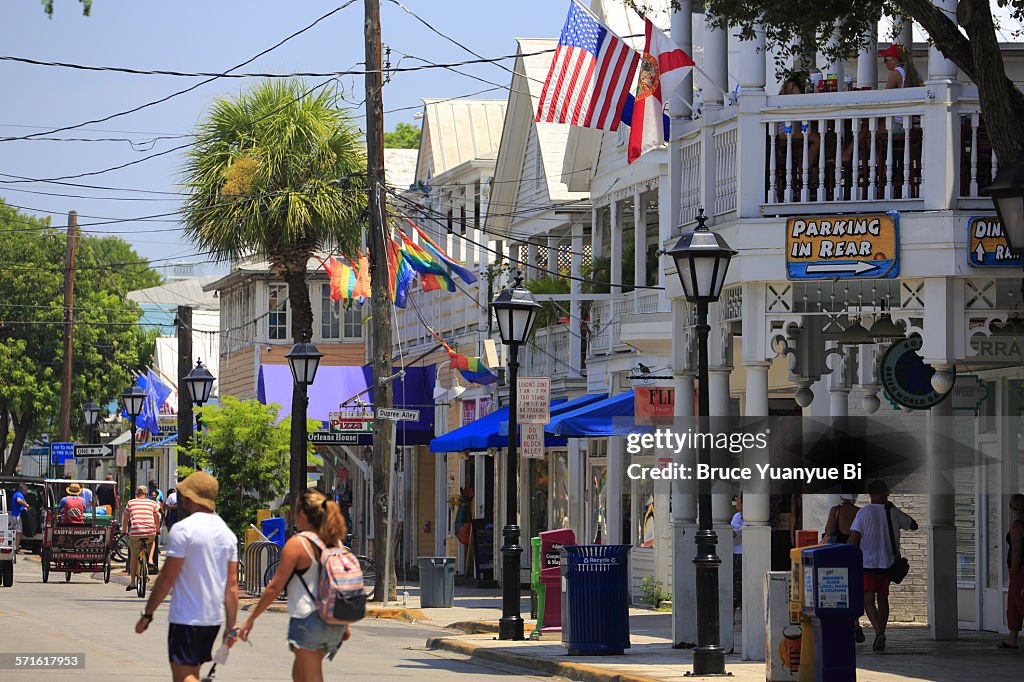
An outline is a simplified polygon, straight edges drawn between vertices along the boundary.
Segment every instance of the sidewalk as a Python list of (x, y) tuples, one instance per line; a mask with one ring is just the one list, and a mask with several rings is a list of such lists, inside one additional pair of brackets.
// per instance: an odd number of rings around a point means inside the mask
[[(428, 639), (427, 646), (576, 680), (605, 680), (617, 682), (637, 682), (679, 680), (692, 669), (692, 651), (671, 648), (671, 614), (638, 608), (630, 609), (631, 648), (623, 656), (593, 657), (569, 656), (559, 640), (510, 642), (496, 640), (497, 624), (501, 614), (501, 592), (460, 586), (456, 588), (455, 607), (448, 609), (419, 609), (419, 587), (399, 588), (399, 606), (403, 590), (410, 592), (405, 609), (427, 617), (431, 623), (467, 633)], [(926, 681), (973, 682), (1020, 679), (1024, 653), (995, 649), (1002, 636), (992, 633), (961, 631), (957, 642), (936, 642), (929, 639), (927, 627), (902, 627), (894, 625), (889, 628), (886, 652), (875, 653), (870, 650), (870, 642), (858, 646), (858, 682), (883, 682)], [(728, 655), (726, 668), (737, 682), (763, 682), (765, 674), (764, 662), (743, 661), (739, 655)], [(534, 626), (529, 620), (529, 598), (521, 601), (527, 636)]]

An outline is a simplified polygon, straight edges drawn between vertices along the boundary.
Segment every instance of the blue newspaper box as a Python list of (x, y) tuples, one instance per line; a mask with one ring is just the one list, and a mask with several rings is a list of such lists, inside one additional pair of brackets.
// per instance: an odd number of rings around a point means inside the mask
[(286, 537), (286, 519), (281, 517), (274, 517), (265, 519), (261, 523), (261, 531), (268, 540), (283, 548)]
[(840, 544), (819, 546), (805, 549), (802, 553), (803, 599), (802, 609), (805, 615), (811, 617), (814, 643), (814, 682), (856, 682), (856, 661), (855, 634), (857, 620), (864, 611), (862, 553), (859, 546)]

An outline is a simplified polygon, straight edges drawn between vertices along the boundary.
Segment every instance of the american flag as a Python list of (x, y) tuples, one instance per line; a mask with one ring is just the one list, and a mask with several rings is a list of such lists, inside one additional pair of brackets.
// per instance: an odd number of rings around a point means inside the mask
[(629, 92), (640, 56), (573, 0), (570, 3), (569, 13), (540, 96), (535, 120), (539, 122), (554, 122), (613, 131), (618, 128), (621, 112)]

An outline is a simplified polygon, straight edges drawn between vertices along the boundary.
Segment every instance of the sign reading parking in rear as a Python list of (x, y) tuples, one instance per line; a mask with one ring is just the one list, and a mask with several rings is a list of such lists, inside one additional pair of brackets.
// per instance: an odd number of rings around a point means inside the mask
[(787, 277), (794, 280), (817, 279), (896, 278), (899, 273), (898, 215), (894, 213), (882, 214), (821, 216), (805, 216), (790, 218), (787, 222)]

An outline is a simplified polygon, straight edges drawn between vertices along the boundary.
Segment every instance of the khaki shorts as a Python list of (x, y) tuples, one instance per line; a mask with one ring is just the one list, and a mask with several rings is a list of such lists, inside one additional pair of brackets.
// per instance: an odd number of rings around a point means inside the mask
[(131, 569), (135, 568), (139, 551), (146, 546), (146, 543), (155, 541), (155, 535), (146, 535), (144, 536), (130, 536), (128, 542), (128, 549)]
[(19, 516), (9, 515), (8, 520), (8, 528), (12, 531), (18, 533), (22, 533), (22, 524), (20, 514)]

